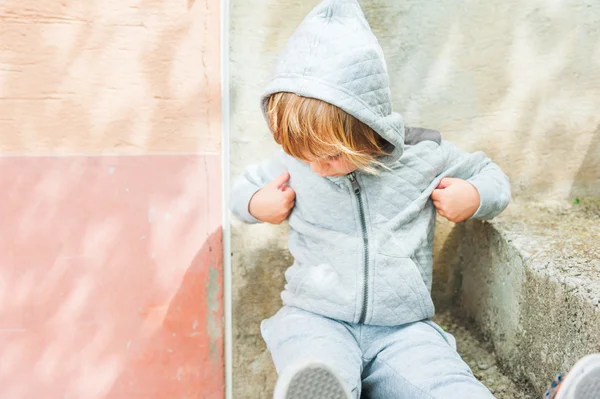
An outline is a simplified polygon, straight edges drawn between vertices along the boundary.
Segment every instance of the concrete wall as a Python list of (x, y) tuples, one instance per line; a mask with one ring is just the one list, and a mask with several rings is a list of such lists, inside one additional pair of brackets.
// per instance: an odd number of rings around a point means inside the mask
[(475, 321), (480, 331), (492, 344), (499, 359), (516, 379), (529, 381), (541, 393), (558, 370), (569, 370), (582, 356), (600, 351), (600, 280), (598, 274), (600, 267), (600, 200), (586, 199), (577, 204), (562, 201), (516, 204), (491, 223), (469, 222), (456, 226), (458, 240), (448, 240), (447, 257), (455, 260), (458, 272), (454, 282), (458, 292), (452, 312), (460, 319)]
[(170, 0), (106, 1), (59, 1), (8, 0), (0, 2), (0, 255), (0, 398), (222, 398), (224, 393), (220, 169), (220, 120), (219, 1)]
[[(407, 124), (440, 129), (445, 137), (466, 150), (484, 150), (511, 176), (515, 198), (540, 200), (600, 195), (600, 47), (600, 3), (594, 0), (560, 1), (521, 0), (503, 1), (423, 1), (363, 0), (361, 4), (385, 52), (388, 63), (395, 109), (404, 115)], [(231, 0), (231, 80), (232, 174), (238, 174), (245, 165), (268, 156), (275, 148), (258, 106), (259, 96), (268, 80), (278, 53), (301, 20), (318, 1), (262, 0), (249, 1)], [(233, 257), (235, 374), (234, 391), (242, 397), (265, 397), (274, 377), (258, 328), (259, 320), (272, 314), (281, 306), (278, 293), (282, 286), (282, 271), (290, 263), (285, 250), (285, 227), (244, 226), (234, 223)], [(441, 288), (452, 273), (440, 252), (454, 225), (441, 222), (436, 240), (436, 280)], [(436, 295), (438, 307), (443, 307), (447, 294)]]

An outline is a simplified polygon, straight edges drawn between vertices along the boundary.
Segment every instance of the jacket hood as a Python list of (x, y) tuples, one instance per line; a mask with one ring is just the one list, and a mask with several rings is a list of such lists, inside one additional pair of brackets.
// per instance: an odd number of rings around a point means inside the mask
[(327, 102), (340, 108), (366, 124), (395, 147), (392, 157), (385, 161), (396, 161), (404, 152), (405, 130), (402, 115), (392, 111), (391, 96), (387, 68), (382, 49), (371, 30), (358, 2), (354, 0), (325, 0), (316, 6), (303, 20), (287, 43), (279, 58), (274, 75), (260, 99), (263, 113), (267, 119), (266, 108), (269, 95), (278, 92), (291, 92), (300, 96), (314, 98)]

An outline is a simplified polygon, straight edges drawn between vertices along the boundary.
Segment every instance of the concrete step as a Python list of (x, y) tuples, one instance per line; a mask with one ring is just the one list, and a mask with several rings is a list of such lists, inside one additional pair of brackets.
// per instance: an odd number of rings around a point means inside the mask
[(481, 340), (480, 333), (475, 329), (473, 325), (466, 324), (463, 320), (453, 318), (450, 312), (443, 312), (438, 314), (432, 319), (446, 331), (451, 333), (456, 339), (458, 351), (463, 359), (470, 367), (475, 375), (483, 384), (487, 386), (497, 399), (537, 399), (542, 395), (535, 392), (529, 384), (516, 382), (511, 379), (511, 373), (503, 368), (499, 362), (489, 342), (485, 342)]
[(461, 319), (473, 321), (493, 348), (501, 365), (511, 373), (513, 379), (530, 382), (537, 391), (542, 392), (548, 382), (557, 372), (569, 370), (578, 359), (587, 354), (600, 351), (600, 199), (584, 199), (580, 201), (519, 204), (511, 205), (504, 214), (492, 222), (471, 221), (456, 226), (451, 240), (447, 240), (449, 248), (443, 248), (443, 254), (454, 254), (455, 260), (445, 260), (456, 267), (456, 274), (450, 280), (454, 286), (453, 315)]

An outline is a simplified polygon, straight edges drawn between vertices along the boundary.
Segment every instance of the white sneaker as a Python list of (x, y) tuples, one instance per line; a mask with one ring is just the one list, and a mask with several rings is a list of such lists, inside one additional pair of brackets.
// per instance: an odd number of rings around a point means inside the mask
[(299, 364), (288, 368), (284, 370), (278, 379), (274, 393), (274, 399), (352, 399), (343, 381), (332, 368), (322, 363), (316, 361)]
[(562, 399), (596, 399), (600, 398), (600, 354), (592, 354), (584, 357), (578, 361), (564, 378), (560, 375), (555, 378), (550, 388), (545, 394), (543, 398)]

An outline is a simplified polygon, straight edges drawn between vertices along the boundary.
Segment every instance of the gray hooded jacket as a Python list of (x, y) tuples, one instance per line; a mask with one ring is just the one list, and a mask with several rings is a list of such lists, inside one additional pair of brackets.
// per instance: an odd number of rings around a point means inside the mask
[(262, 98), (263, 113), (269, 94), (282, 91), (322, 100), (337, 106), (367, 124), (395, 147), (390, 155), (381, 160), (390, 168), (375, 176), (358, 172), (344, 177), (322, 177), (312, 171), (308, 165), (280, 151), (270, 159), (249, 167), (236, 181), (231, 194), (232, 210), (242, 220), (249, 223), (259, 222), (248, 211), (249, 201), (257, 190), (287, 170), (290, 174), (289, 185), (296, 191), (296, 203), (289, 217), (289, 249), (295, 261), (285, 274), (287, 283), (281, 297), (285, 304), (344, 321), (377, 325), (396, 325), (429, 318), (435, 313), (430, 294), (432, 274), (432, 250), (436, 211), (429, 197), (443, 177), (453, 177), (467, 180), (477, 188), (482, 202), (473, 218), (492, 219), (508, 205), (510, 197), (510, 183), (502, 170), (481, 152), (468, 154), (446, 141), (436, 131), (405, 127), (401, 115), (393, 112), (386, 65), (382, 51), (356, 0), (325, 0), (308, 14), (289, 41), (280, 57), (276, 71)]

